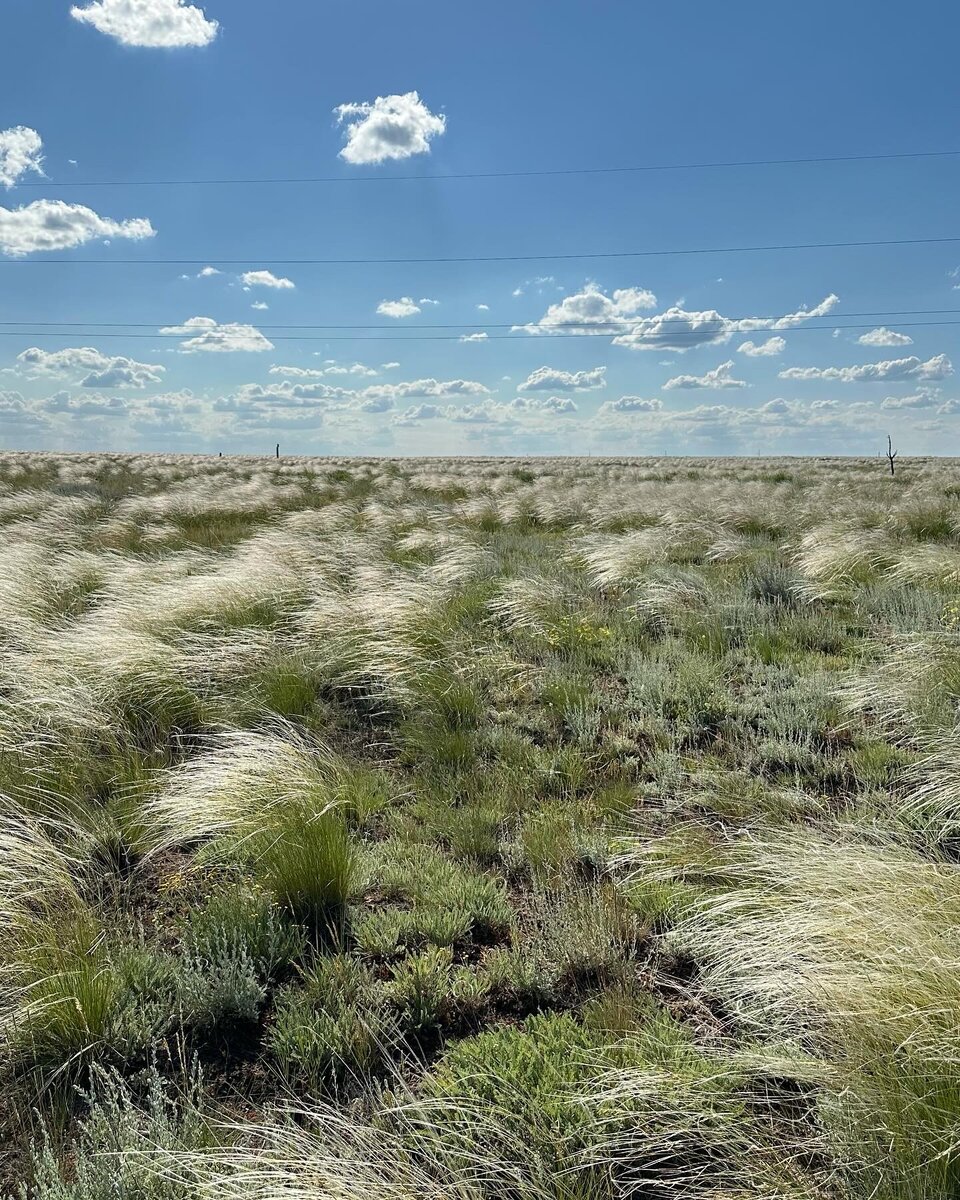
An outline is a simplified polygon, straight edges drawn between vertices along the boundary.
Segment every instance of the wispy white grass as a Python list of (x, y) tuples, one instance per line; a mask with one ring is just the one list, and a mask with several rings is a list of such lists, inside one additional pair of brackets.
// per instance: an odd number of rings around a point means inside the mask
[(144, 801), (142, 820), (144, 843), (155, 851), (177, 845), (186, 846), (206, 843), (204, 861), (246, 862), (278, 900), (303, 919), (318, 920), (343, 906), (358, 882), (359, 857), (350, 833), (342, 789), (344, 774), (340, 764), (327, 749), (309, 743), (291, 727), (278, 723), (276, 733), (233, 732), (216, 736), (207, 750), (166, 773), (158, 792)]
[[(960, 870), (953, 863), (922, 858), (908, 847), (879, 837), (867, 843), (842, 830), (832, 836), (803, 829), (695, 841), (679, 836), (654, 848), (691, 879), (699, 861), (710, 885), (680, 923), (674, 938), (702, 966), (701, 987), (722, 1002), (758, 1038), (800, 1046), (824, 1060), (836, 1075), (825, 1087), (819, 1106), (834, 1150), (863, 1194), (918, 1197), (944, 1194), (960, 1144)], [(638, 846), (635, 862), (650, 868), (649, 848)]]

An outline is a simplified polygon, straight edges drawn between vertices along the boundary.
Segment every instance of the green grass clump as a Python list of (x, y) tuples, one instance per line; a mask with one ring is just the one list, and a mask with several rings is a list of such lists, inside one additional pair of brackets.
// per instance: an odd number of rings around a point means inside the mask
[(279, 1069), (296, 1085), (320, 1094), (359, 1088), (388, 1063), (400, 1033), (396, 1019), (386, 1006), (386, 989), (370, 970), (352, 957), (336, 955), (320, 958), (297, 983), (279, 995), (266, 1043)]

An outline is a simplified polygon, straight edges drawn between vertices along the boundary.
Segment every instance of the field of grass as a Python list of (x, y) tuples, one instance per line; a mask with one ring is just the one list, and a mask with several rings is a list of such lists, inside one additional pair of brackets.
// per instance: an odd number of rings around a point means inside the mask
[(649, 1200), (947, 1200), (960, 1194), (960, 463), (906, 460), (892, 479), (883, 460), (259, 460), (97, 455), (0, 454), (0, 1194), (25, 1200)]

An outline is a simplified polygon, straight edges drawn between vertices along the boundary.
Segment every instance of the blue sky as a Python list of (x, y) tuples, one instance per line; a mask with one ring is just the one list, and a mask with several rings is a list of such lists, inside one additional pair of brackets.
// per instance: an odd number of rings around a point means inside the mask
[[(474, 258), (960, 236), (956, 213), (960, 157), (445, 180), (437, 176), (959, 150), (955, 56), (960, 20), (955, 4), (867, 2), (656, 6), (625, 0), (505, 4), (215, 0), (5, 0), (0, 29), (0, 446), (20, 448), (267, 452), (277, 440), (290, 453), (874, 453), (890, 430), (904, 453), (960, 453), (959, 325), (960, 307), (960, 243), (771, 252), (499, 262), (310, 265), (283, 259)], [(152, 181), (325, 177), (331, 183), (166, 185)]]

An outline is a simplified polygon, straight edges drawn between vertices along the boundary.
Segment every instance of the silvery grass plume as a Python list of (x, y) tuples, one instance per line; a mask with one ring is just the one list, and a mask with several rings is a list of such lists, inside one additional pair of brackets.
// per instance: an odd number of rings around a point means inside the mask
[(911, 766), (908, 775), (910, 789), (898, 807), (898, 813), (908, 830), (918, 835), (928, 847), (937, 847), (947, 851), (953, 849), (960, 838), (960, 725), (924, 738), (922, 758)]
[(704, 551), (709, 541), (702, 526), (693, 526), (676, 523), (656, 525), (618, 535), (587, 535), (574, 543), (570, 559), (583, 563), (592, 582), (599, 590), (607, 590), (634, 583), (641, 578), (648, 567), (654, 564), (696, 557)]
[(577, 1155), (579, 1166), (601, 1171), (612, 1181), (611, 1194), (626, 1200), (824, 1200), (837, 1192), (830, 1170), (812, 1174), (810, 1164), (822, 1158), (829, 1147), (813, 1123), (777, 1110), (775, 1085), (765, 1091), (765, 1080), (790, 1079), (821, 1083), (825, 1072), (799, 1055), (715, 1053), (713, 1075), (691, 1079), (678, 1072), (655, 1067), (608, 1070), (583, 1087), (580, 1099), (588, 1113), (587, 1147)]
[(707, 581), (695, 571), (687, 571), (677, 568), (662, 568), (654, 571), (637, 589), (636, 608), (641, 615), (665, 627), (674, 627), (685, 613), (706, 611), (718, 602), (718, 597)]
[(67, 538), (45, 541), (38, 538), (35, 529), (30, 538), (22, 540), (13, 539), (8, 532), (0, 542), (0, 553), (4, 566), (0, 582), (0, 639), (10, 644), (27, 645), (39, 629), (69, 618), (86, 605), (120, 561), (116, 556), (95, 554), (74, 549)]
[(155, 571), (140, 580), (128, 579), (122, 593), (114, 595), (112, 609), (129, 627), (152, 633), (175, 632), (179, 629), (256, 623), (259, 610), (278, 620), (305, 602), (311, 556), (303, 539), (275, 530), (251, 536), (227, 557), (192, 555), (171, 566), (169, 578), (158, 579)]
[(856, 584), (864, 582), (889, 569), (897, 562), (900, 552), (899, 546), (888, 530), (878, 527), (870, 528), (848, 521), (836, 521), (816, 526), (803, 535), (793, 550), (794, 562), (806, 582), (805, 591), (810, 599), (844, 598)]
[(584, 490), (573, 487), (563, 489), (552, 488), (539, 490), (529, 499), (527, 507), (535, 522), (547, 528), (569, 527), (582, 522), (588, 517), (587, 494)]
[(67, 848), (75, 832), (50, 820), (43, 820), (18, 810), (16, 804), (4, 797), (0, 797), (3, 814), (0, 818), (0, 942), (20, 939), (37, 921), (80, 904), (78, 877), (85, 864), (82, 854), (76, 846), (72, 851)]
[(468, 525), (484, 526), (495, 528), (504, 523), (498, 500), (494, 497), (487, 495), (482, 495), (465, 500), (460, 501), (453, 507), (454, 516), (460, 521)]
[(154, 853), (172, 846), (201, 846), (204, 860), (247, 863), (266, 888), (297, 917), (316, 923), (339, 910), (358, 884), (359, 856), (348, 826), (351, 814), (343, 789), (345, 775), (341, 763), (325, 748), (310, 743), (289, 725), (278, 720), (274, 733), (230, 732), (212, 737), (208, 750), (165, 773), (155, 794), (144, 801), (142, 823), (144, 842)]
[(256, 834), (269, 820), (270, 811), (310, 806), (320, 814), (337, 806), (334, 793), (340, 767), (329, 749), (310, 742), (290, 724), (277, 719), (271, 732), (240, 730), (209, 735), (201, 752), (181, 764), (158, 775), (158, 789), (144, 804), (145, 837), (154, 851), (227, 837), (239, 843)]
[(576, 610), (576, 601), (573, 591), (561, 580), (540, 575), (529, 575), (507, 580), (500, 585), (497, 592), (487, 603), (488, 610), (511, 632), (524, 631), (540, 637), (546, 636), (563, 617)]
[[(440, 1145), (424, 1156), (382, 1122), (369, 1123), (329, 1105), (283, 1109), (272, 1123), (257, 1122), (219, 1126), (219, 1132), (223, 1145), (193, 1152), (171, 1152), (160, 1149), (149, 1157), (160, 1182), (182, 1189), (189, 1196), (214, 1200), (368, 1200), (483, 1200), (492, 1193), (484, 1186), (497, 1164), (461, 1163), (458, 1168), (446, 1162)], [(526, 1200), (551, 1200), (547, 1195), (530, 1190), (514, 1193)]]
[[(11, 801), (3, 801), (4, 814), (0, 819), (0, 948), (4, 952), (0, 976), (0, 1049), (5, 1059), (25, 1037), (36, 1042), (37, 1033), (65, 1021), (71, 1027), (86, 1024), (76, 993), (76, 961), (69, 952), (74, 936), (82, 929), (92, 930), (96, 923), (82, 894), (81, 881), (87, 862), (77, 830), (50, 818), (42, 820), (17, 810)], [(83, 956), (82, 969), (95, 988), (98, 964), (91, 957)]]
[(706, 561), (712, 563), (726, 563), (749, 562), (770, 549), (770, 543), (768, 539), (760, 535), (739, 532), (735, 529), (723, 528), (713, 539), (707, 548), (705, 555)]
[(492, 572), (494, 564), (493, 556), (482, 547), (470, 541), (462, 540), (453, 540), (439, 550), (432, 563), (425, 566), (422, 573), (425, 579), (439, 584), (448, 596), (470, 581), (487, 576)]
[(396, 549), (404, 554), (424, 554), (438, 556), (442, 551), (461, 545), (461, 538), (452, 529), (427, 525), (411, 529), (396, 540)]
[(306, 646), (317, 651), (332, 679), (339, 685), (405, 707), (416, 701), (425, 677), (439, 667), (464, 668), (469, 656), (457, 645), (448, 606), (464, 584), (487, 568), (488, 556), (478, 548), (467, 546), (442, 553), (434, 564), (416, 570), (403, 569), (382, 561), (352, 566), (346, 578), (330, 582), (318, 591), (300, 619)]
[(897, 560), (890, 565), (887, 571), (888, 576), (896, 581), (914, 584), (929, 584), (955, 586), (960, 580), (960, 551), (953, 547), (935, 543), (919, 543), (904, 549)]
[(892, 637), (875, 645), (871, 664), (848, 677), (838, 688), (838, 696), (850, 712), (867, 713), (891, 736), (921, 743), (928, 733), (952, 728), (957, 720), (960, 697), (960, 634), (943, 631), (936, 634), (908, 634)]
[(848, 832), (764, 831), (721, 839), (694, 828), (701, 850), (683, 831), (650, 847), (640, 843), (620, 861), (627, 871), (696, 880), (698, 860), (709, 886), (691, 906), (671, 937), (701, 966), (701, 986), (758, 1037), (803, 1046), (825, 1060), (838, 1076), (823, 1087), (818, 1106), (832, 1149), (860, 1195), (899, 1197), (946, 1196), (960, 1145), (960, 869), (948, 861), (924, 859), (892, 840), (854, 841)]

